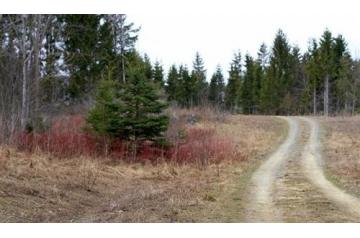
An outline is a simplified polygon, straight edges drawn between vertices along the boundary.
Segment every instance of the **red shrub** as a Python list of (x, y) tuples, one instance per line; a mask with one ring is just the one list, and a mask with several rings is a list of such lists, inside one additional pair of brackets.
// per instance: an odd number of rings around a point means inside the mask
[(114, 140), (107, 146), (104, 141), (98, 139), (81, 129), (85, 126), (85, 119), (81, 116), (73, 116), (71, 117), (64, 117), (54, 120), (51, 127), (48, 131), (41, 133), (22, 133), (18, 135), (17, 145), (20, 150), (32, 152), (37, 148), (60, 158), (66, 158), (82, 156), (104, 156), (106, 151), (108, 156), (115, 159), (120, 159), (142, 161), (156, 161), (160, 158), (179, 163), (199, 163), (203, 165), (211, 163), (217, 163), (223, 160), (228, 160), (232, 159), (236, 156), (235, 149), (233, 142), (227, 138), (217, 137), (214, 129), (204, 128), (192, 128), (187, 130), (185, 138), (176, 142), (173, 146), (165, 148), (153, 145), (152, 143), (147, 142), (137, 145), (136, 152), (136, 156), (131, 152), (134, 150), (132, 146), (129, 142), (118, 140)]
[(236, 156), (234, 144), (229, 139), (220, 137), (216, 137), (214, 129), (193, 128), (188, 130), (186, 138), (184, 143), (178, 144), (171, 149), (171, 159), (181, 163), (191, 163), (195, 162), (204, 165), (211, 163), (217, 163), (223, 160), (231, 160)]
[(91, 156), (96, 154), (98, 151), (97, 140), (82, 130), (85, 123), (84, 119), (80, 116), (74, 116), (72, 117), (65, 117), (57, 119), (53, 122), (51, 127), (48, 131), (40, 133), (20, 133), (17, 140), (17, 145), (19, 149), (32, 152), (37, 148), (50, 153), (57, 157), (63, 158), (83, 155), (87, 155)]

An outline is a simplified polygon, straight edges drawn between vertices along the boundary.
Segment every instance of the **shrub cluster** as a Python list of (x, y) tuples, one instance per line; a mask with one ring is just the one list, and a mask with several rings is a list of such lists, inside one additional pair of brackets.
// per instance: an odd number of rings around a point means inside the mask
[(34, 132), (18, 134), (16, 146), (22, 151), (33, 152), (38, 149), (58, 158), (72, 158), (82, 156), (101, 157), (105, 157), (105, 145), (107, 148), (107, 156), (111, 158), (137, 162), (143, 162), (147, 161), (154, 162), (161, 160), (175, 162), (180, 164), (193, 163), (204, 165), (215, 163), (225, 160), (237, 159), (242, 157), (236, 151), (234, 144), (230, 139), (216, 136), (215, 129), (193, 127), (186, 130), (183, 137), (180, 137), (169, 145), (161, 145), (149, 141), (145, 141), (138, 145), (135, 156), (132, 150), (132, 144), (124, 140), (118, 139), (112, 140), (109, 144), (105, 144), (104, 140), (96, 137), (83, 129), (86, 124), (85, 119), (81, 116), (73, 116), (69, 117), (64, 117), (54, 120), (51, 126), (47, 131), (39, 133)]

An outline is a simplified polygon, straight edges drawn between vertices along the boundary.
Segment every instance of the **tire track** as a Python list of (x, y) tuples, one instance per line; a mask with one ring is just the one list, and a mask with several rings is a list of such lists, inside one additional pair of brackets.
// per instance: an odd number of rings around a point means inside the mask
[(247, 221), (252, 222), (281, 222), (281, 214), (278, 209), (275, 208), (272, 196), (274, 183), (281, 170), (281, 169), (286, 162), (292, 152), (292, 148), (296, 145), (297, 139), (299, 135), (299, 127), (298, 122), (296, 119), (289, 117), (280, 117), (288, 122), (289, 130), (287, 138), (275, 152), (256, 170), (251, 179), (249, 207), (247, 213)]
[(303, 168), (306, 175), (313, 184), (330, 200), (336, 205), (355, 217), (360, 218), (360, 202), (359, 198), (353, 196), (343, 191), (327, 180), (323, 172), (321, 164), (320, 142), (319, 137), (319, 126), (317, 122), (313, 119), (307, 118), (301, 118), (311, 127), (310, 137), (303, 153), (302, 158)]

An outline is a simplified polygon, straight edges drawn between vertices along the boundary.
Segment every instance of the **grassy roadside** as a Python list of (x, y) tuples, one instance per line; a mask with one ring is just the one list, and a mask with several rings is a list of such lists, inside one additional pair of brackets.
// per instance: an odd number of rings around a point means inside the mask
[(323, 131), (321, 138), (323, 146), (324, 162), (324, 172), (327, 179), (348, 193), (360, 197), (360, 161), (359, 157), (360, 151), (360, 117), (339, 117), (326, 119), (322, 118), (320, 120)]

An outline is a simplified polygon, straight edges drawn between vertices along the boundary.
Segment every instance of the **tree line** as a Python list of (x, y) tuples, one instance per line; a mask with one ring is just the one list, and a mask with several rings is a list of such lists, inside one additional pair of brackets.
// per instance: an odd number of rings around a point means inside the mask
[[(343, 113), (354, 114), (359, 110), (360, 84), (360, 61), (352, 59), (345, 40), (342, 35), (334, 36), (329, 30), (325, 30), (322, 36), (319, 40), (312, 39), (306, 52), (302, 54), (297, 46), (292, 46), (283, 32), (278, 30), (270, 50), (264, 43), (260, 47), (256, 58), (248, 54), (243, 57), (240, 52), (235, 54), (231, 62), (225, 86), (225, 76), (219, 66), (211, 77), (209, 86), (204, 79), (206, 76), (203, 61), (197, 52), (193, 65), (192, 73), (190, 74), (185, 66), (171, 66), (167, 79), (166, 90), (169, 101), (176, 101), (179, 105), (188, 107), (204, 102), (235, 113), (260, 114), (295, 115), (299, 114), (332, 115)], [(203, 85), (203, 87), (189, 87), (188, 85)]]
[[(133, 138), (141, 136), (155, 136), (166, 129), (167, 119), (161, 115), (167, 104), (175, 104), (181, 107), (211, 106), (234, 113), (291, 115), (300, 114), (316, 114), (331, 115), (341, 113), (355, 113), (359, 108), (360, 62), (351, 57), (346, 41), (341, 35), (334, 36), (326, 29), (319, 40), (312, 40), (305, 53), (301, 53), (299, 48), (290, 44), (286, 36), (281, 30), (277, 32), (271, 48), (262, 43), (256, 57), (247, 54), (243, 56), (240, 51), (234, 54), (229, 69), (225, 74), (219, 65), (209, 79), (200, 53), (196, 53), (191, 69), (186, 65), (173, 65), (166, 71), (158, 61), (153, 63), (147, 55), (140, 55), (135, 48), (140, 28), (129, 22), (124, 14), (113, 15), (99, 14), (97, 15), (0, 15), (0, 122), (1, 136), (6, 138), (18, 130), (32, 130), (40, 125), (42, 120), (41, 116), (57, 107), (88, 103), (92, 109), (87, 120), (101, 134), (126, 135)], [(137, 128), (125, 133), (124, 128)], [(104, 118), (101, 114), (114, 116)], [(151, 133), (149, 128), (157, 128)]]

